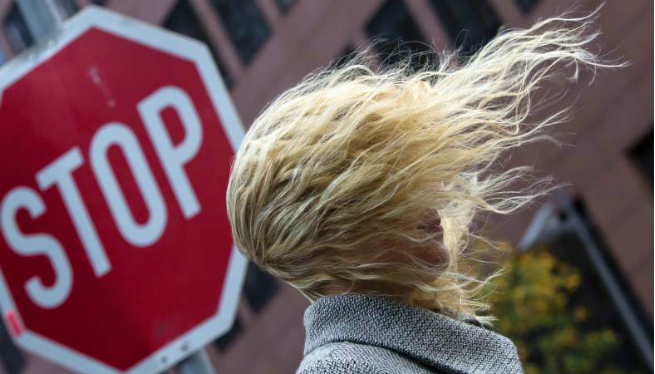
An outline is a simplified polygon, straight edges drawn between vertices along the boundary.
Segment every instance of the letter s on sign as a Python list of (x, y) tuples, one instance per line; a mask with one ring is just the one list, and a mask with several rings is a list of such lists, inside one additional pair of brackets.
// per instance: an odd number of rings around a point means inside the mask
[(27, 235), (21, 232), (16, 221), (16, 212), (22, 208), (27, 210), (32, 218), (37, 218), (45, 212), (46, 208), (40, 196), (32, 189), (25, 187), (17, 187), (8, 192), (0, 206), (0, 225), (4, 236), (9, 246), (16, 252), (22, 255), (32, 256), (37, 255), (45, 255), (51, 263), (55, 274), (55, 281), (51, 286), (47, 287), (37, 275), (32, 276), (25, 284), (26, 291), (32, 300), (42, 308), (51, 309), (57, 307), (66, 300), (72, 288), (73, 276), (70, 263), (60, 242), (51, 235), (41, 233)]

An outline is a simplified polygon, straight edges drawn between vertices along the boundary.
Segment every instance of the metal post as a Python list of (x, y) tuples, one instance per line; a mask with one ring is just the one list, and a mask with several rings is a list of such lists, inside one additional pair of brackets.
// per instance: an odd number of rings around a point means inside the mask
[(55, 2), (57, 0), (17, 0), (19, 9), (26, 22), (27, 26), (35, 41), (38, 42), (54, 34), (61, 25), (64, 19)]
[(539, 210), (519, 244), (519, 250), (524, 251), (536, 243), (557, 232), (573, 232), (583, 244), (583, 248), (599, 276), (612, 301), (616, 307), (638, 351), (651, 371), (653, 370), (653, 347), (644, 331), (639, 324), (638, 318), (630, 305), (613, 274), (602, 255), (592, 235), (565, 193), (558, 191), (555, 195), (561, 207), (567, 215), (567, 220), (554, 230), (551, 223), (556, 217), (556, 209), (551, 205), (545, 205)]
[(589, 259), (596, 269), (602, 282), (606, 288), (610, 297), (616, 306), (621, 317), (639, 352), (645, 361), (650, 371), (652, 371), (654, 366), (653, 347), (648, 338), (646, 333), (641, 327), (636, 315), (609, 267), (603, 258), (601, 253), (592, 236), (585, 224), (580, 217), (566, 195), (561, 191), (556, 195), (565, 212), (570, 223), (582, 242)]
[(180, 374), (215, 374), (213, 366), (207, 353), (205, 349), (201, 349), (182, 361), (176, 365), (177, 372)]

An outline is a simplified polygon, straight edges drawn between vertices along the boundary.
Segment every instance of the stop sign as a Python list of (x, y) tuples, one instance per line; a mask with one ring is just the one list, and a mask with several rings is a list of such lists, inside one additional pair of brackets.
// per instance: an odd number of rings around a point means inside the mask
[(243, 130), (207, 48), (199, 42), (90, 6), (70, 21), (49, 45), (12, 61), (0, 72), (0, 143), (0, 304), (6, 324), (20, 347), (77, 371), (89, 373), (158, 373), (228, 330), (234, 318), (246, 262), (233, 245), (226, 213), (225, 200), (230, 161), (242, 137)]

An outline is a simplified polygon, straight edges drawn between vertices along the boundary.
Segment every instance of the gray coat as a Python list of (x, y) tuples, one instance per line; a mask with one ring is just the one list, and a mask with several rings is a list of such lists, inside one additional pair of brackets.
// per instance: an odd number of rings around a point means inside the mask
[(459, 321), (425, 309), (398, 303), (377, 296), (355, 295), (321, 297), (306, 310), (304, 319), (306, 334), (304, 357), (296, 374), (399, 374), (403, 373), (422, 374), (434, 373), (449, 374), (518, 374), (523, 373), (515, 346), (509, 339), (472, 324)]

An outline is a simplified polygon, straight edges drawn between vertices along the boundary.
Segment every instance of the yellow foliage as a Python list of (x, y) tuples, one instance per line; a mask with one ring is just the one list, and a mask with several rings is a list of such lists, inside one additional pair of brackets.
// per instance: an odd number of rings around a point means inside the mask
[(605, 359), (620, 343), (616, 334), (609, 327), (590, 331), (581, 325), (588, 319), (588, 311), (582, 306), (573, 304), (572, 297), (578, 290), (582, 282), (582, 276), (577, 269), (560, 261), (543, 248), (536, 248), (527, 252), (510, 254), (504, 262), (505, 275), (496, 279), (490, 298), (493, 314), (499, 318), (496, 327), (498, 332), (509, 337), (516, 345), (524, 366), (526, 374), (564, 374), (571, 373), (580, 374), (624, 372)]

